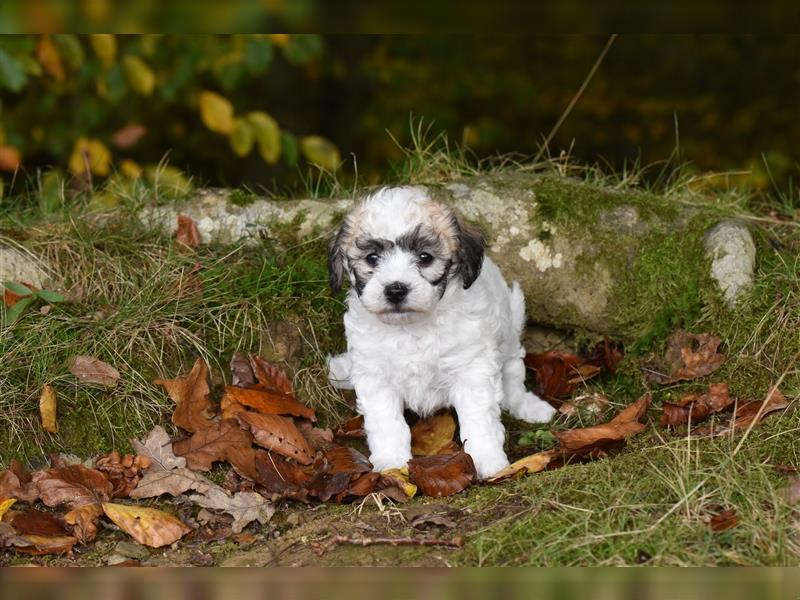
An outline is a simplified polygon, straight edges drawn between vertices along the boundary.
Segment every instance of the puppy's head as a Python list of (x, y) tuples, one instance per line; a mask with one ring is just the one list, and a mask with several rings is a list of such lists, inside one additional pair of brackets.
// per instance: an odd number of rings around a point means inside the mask
[(478, 231), (466, 225), (449, 207), (433, 202), (424, 190), (415, 186), (383, 189), (368, 197), (349, 213), (329, 245), (329, 266), (331, 287), (338, 292), (346, 276), (364, 307), (387, 324), (401, 324), (419, 320), (435, 308), (448, 286), (456, 282), (468, 289), (479, 275), (484, 255), (484, 239)]

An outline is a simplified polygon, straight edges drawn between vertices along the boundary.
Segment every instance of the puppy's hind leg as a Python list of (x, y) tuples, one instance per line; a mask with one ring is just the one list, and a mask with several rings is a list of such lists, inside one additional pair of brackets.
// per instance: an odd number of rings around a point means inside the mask
[(345, 353), (334, 356), (328, 358), (329, 381), (333, 387), (340, 389), (354, 389), (351, 379), (352, 359), (348, 353)]
[(520, 356), (506, 361), (503, 365), (502, 371), (503, 381), (503, 400), (501, 404), (502, 408), (510, 413), (516, 418), (532, 423), (538, 423), (547, 422), (551, 420), (556, 411), (552, 406), (531, 392), (527, 391), (524, 384), (525, 376), (525, 367), (521, 355), (525, 352), (520, 348)]

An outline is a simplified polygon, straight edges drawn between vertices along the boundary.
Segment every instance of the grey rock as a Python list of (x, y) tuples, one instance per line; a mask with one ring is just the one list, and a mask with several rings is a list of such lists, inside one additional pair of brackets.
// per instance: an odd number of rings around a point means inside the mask
[(705, 255), (711, 262), (710, 272), (712, 277), (717, 283), (729, 306), (734, 306), (741, 293), (752, 285), (754, 273), (756, 254), (756, 248), (750, 231), (743, 222), (731, 219), (720, 222), (709, 230), (704, 241)]
[(0, 281), (26, 282), (40, 289), (53, 285), (53, 279), (46, 264), (34, 254), (6, 239), (0, 237)]

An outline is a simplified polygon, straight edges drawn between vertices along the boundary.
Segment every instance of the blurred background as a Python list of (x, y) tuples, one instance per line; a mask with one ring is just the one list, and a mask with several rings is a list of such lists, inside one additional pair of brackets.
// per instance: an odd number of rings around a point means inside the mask
[[(334, 172), (342, 182), (376, 183), (386, 178), (421, 131), (428, 142), (461, 147), (471, 160), (510, 154), (520, 160), (535, 155), (585, 79), (608, 40), (608, 35), (315, 35), (301, 34), (245, 35), (108, 35), (24, 34), (0, 36), (0, 174), (6, 199), (30, 188), (95, 185), (110, 178), (152, 178), (158, 164), (179, 190), (190, 177), (196, 185), (245, 186), (256, 192), (293, 193), (318, 169)], [(787, 190), (800, 173), (800, 36), (663, 35), (619, 35), (547, 149), (550, 156), (568, 152), (577, 162), (600, 163), (615, 171), (667, 161), (698, 171), (732, 171), (736, 183)], [(69, 24), (50, 12), (35, 23), (40, 31)], [(245, 22), (247, 15), (219, 15), (236, 23)]]

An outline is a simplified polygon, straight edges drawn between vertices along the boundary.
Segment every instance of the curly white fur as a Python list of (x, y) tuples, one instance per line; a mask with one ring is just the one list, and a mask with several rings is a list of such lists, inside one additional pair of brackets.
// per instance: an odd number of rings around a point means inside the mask
[[(358, 409), (364, 416), (371, 461), (376, 471), (404, 466), (411, 457), (409, 428), (402, 413), (406, 407), (423, 417), (447, 406), (457, 411), (463, 447), (473, 458), (479, 477), (487, 478), (509, 464), (503, 449), (504, 431), (500, 418), (501, 408), (528, 422), (549, 422), (555, 409), (524, 388), (524, 351), (519, 340), (525, 320), (524, 296), (516, 281), (509, 288), (496, 264), (483, 255), (482, 238), (445, 207), (433, 202), (421, 188), (407, 187), (382, 190), (367, 199), (348, 216), (331, 248), (332, 282), (338, 270), (352, 281), (344, 319), (348, 351), (330, 360), (330, 379), (335, 386), (355, 388)], [(408, 293), (399, 305), (387, 299), (386, 287), (400, 282)]]

